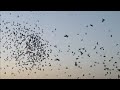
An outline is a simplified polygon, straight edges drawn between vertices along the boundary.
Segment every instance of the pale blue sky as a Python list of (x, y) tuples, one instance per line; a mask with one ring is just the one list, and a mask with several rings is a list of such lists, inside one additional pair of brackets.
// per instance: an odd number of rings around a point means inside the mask
[[(119, 51), (120, 51), (120, 46), (117, 47), (115, 45), (118, 43), (120, 45), (120, 12), (118, 11), (35, 11), (31, 12), (25, 11), (3, 11), (1, 12), (0, 13), (2, 15), (1, 18), (1, 22), (3, 19), (6, 23), (8, 21), (12, 22), (13, 21), (21, 23), (25, 26), (24, 22), (28, 22), (30, 24), (34, 26), (36, 24), (40, 26), (44, 31), (44, 33), (43, 38), (49, 41), (52, 45), (56, 45), (59, 47), (58, 48), (56, 51), (56, 49), (53, 48), (55, 54), (56, 53), (57, 55), (57, 51), (59, 49), (61, 49), (63, 51), (60, 55), (59, 53), (59, 59), (60, 57), (61, 61), (60, 63), (64, 66), (68, 66), (71, 68), (70, 71), (71, 73), (76, 74), (72, 76), (75, 77), (76, 77), (82, 74), (81, 73), (87, 73), (91, 70), (92, 73), (96, 75), (96, 78), (105, 78), (103, 72), (104, 74), (103, 68), (102, 61), (105, 60), (99, 56), (100, 54), (98, 56), (96, 55), (94, 50), (93, 49), (96, 44), (96, 42), (99, 42), (100, 46), (97, 51), (102, 54), (108, 56), (104, 59), (108, 60), (109, 60), (111, 56), (113, 56), (115, 61), (119, 61), (118, 66), (120, 69), (120, 65), (119, 56), (116, 56), (116, 52)], [(80, 72), (78, 68), (74, 67), (75, 57), (78, 55), (74, 56), (73, 57), (71, 53), (67, 53), (68, 47), (66, 47), (70, 44), (71, 46), (71, 51), (75, 51), (77, 55), (78, 53), (77, 52), (78, 48), (85, 47), (90, 55), (91, 53), (91, 58), (90, 58), (85, 55), (83, 55), (84, 58), (78, 60), (82, 63), (83, 69), (83, 71)], [(89, 67), (90, 64), (94, 62), (94, 61), (98, 61), (102, 64), (100, 65), (98, 65), (98, 67), (91, 69)], [(118, 71), (114, 76), (114, 72), (111, 76), (106, 77), (109, 78), (117, 78), (117, 74), (120, 74)], [(103, 46), (105, 49), (104, 51), (100, 51), (99, 48)], [(64, 37), (65, 33), (66, 34), (70, 36), (67, 38)], [(111, 63), (106, 64), (110, 67), (112, 67), (113, 66), (109, 64)], [(102, 18), (106, 19), (105, 20), (102, 24)], [(52, 32), (56, 27), (56, 30), (53, 34)], [(90, 24), (93, 24), (93, 27), (90, 26)], [(113, 35), (113, 37), (110, 37), (110, 35)], [(81, 42), (81, 39), (83, 39), (83, 42)], [(86, 78), (90, 78), (92, 77), (87, 77), (86, 75)], [(19, 15), (19, 18), (16, 17)], [(87, 32), (87, 35), (84, 34)], [(65, 77), (63, 76), (63, 78), (67, 78)], [(89, 25), (88, 26), (88, 27), (85, 26)], [(79, 35), (76, 34), (80, 33), (79, 34)], [(3, 30), (2, 26), (1, 27)], [(10, 14), (11, 12), (11, 16)], [(39, 19), (39, 23), (38, 21)], [(110, 33), (109, 31), (110, 29)]]

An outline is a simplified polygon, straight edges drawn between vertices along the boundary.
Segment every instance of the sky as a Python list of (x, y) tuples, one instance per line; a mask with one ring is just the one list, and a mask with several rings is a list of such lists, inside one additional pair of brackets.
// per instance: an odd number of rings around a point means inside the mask
[[(76, 78), (89, 79), (95, 78), (99, 79), (104, 78), (110, 79), (108, 78), (118, 78), (120, 74), (119, 70), (120, 68), (120, 54), (119, 56), (120, 48), (120, 35), (119, 37), (120, 31), (120, 12), (118, 11), (31, 11), (1, 11), (0, 14), (0, 24), (1, 22), (0, 29), (1, 29), (0, 36), (1, 40), (0, 45), (1, 56), (0, 61), (1, 66), (0, 64), (1, 69), (0, 74), (1, 74), (1, 78), (37, 78), (35, 79), (44, 78), (55, 78), (62, 79), (60, 78), (69, 79), (78, 79)], [(22, 68), (20, 67), (15, 67), (15, 62), (16, 64), (15, 58), (10, 59), (12, 54), (11, 51), (12, 49), (16, 51), (18, 50), (14, 47), (14, 42), (10, 45), (11, 41), (7, 35), (14, 31), (17, 31), (18, 33), (22, 32), (22, 31), (12, 28), (18, 27), (13, 25), (12, 25), (14, 21), (15, 24), (20, 23), (21, 25), (20, 29), (24, 27), (29, 28), (37, 33), (42, 32), (43, 29), (43, 34), (38, 34), (45, 40), (50, 42), (48, 43), (52, 45), (52, 47), (48, 47), (47, 49), (52, 49), (52, 54), (50, 54), (51, 59), (59, 58), (60, 60), (61, 61), (56, 61), (52, 60), (50, 61), (47, 59), (45, 60), (53, 65), (50, 67), (48, 66), (44, 67), (44, 71), (40, 71), (34, 68), (32, 71), (28, 70), (24, 71), (24, 70), (19, 73), (17, 72)], [(7, 51), (5, 47), (3, 47), (3, 46), (6, 41), (8, 41), (7, 45), (11, 46), (13, 48)], [(84, 55), (80, 55), (80, 52), (78, 52), (79, 47), (80, 48), (85, 48), (86, 52), (82, 51)], [(23, 50), (25, 53), (25, 51), (22, 46), (26, 46), (25, 45), (24, 41), (22, 45), (17, 45), (19, 46), (19, 50)], [(34, 32), (28, 31), (25, 35), (29, 34), (29, 35)], [(4, 33), (9, 30), (10, 29), (11, 31), (7, 33)], [(106, 68), (105, 67), (110, 69), (107, 70), (103, 70)], [(40, 31), (37, 27), (34, 26), (36, 26), (40, 27)], [(105, 19), (104, 23), (101, 19)], [(68, 37), (64, 37), (64, 35), (68, 35)], [(57, 44), (57, 48), (53, 47)], [(5, 61), (4, 58), (5, 60), (8, 56), (8, 60)], [(77, 66), (75, 66), (75, 62), (77, 62)], [(6, 29), (6, 25), (9, 28), (9, 29)], [(76, 60), (77, 56), (80, 59)], [(102, 46), (104, 50), (100, 49)], [(72, 51), (76, 53), (73, 55)], [(21, 69), (23, 69), (28, 66), (23, 66), (25, 67)], [(15, 68), (11, 70), (12, 66), (13, 67)], [(23, 59), (24, 62), (27, 59)], [(40, 62), (43, 64), (46, 62)], [(10, 22), (8, 23), (4, 24), (6, 23), (4, 22)], [(102, 57), (105, 55), (107, 57)], [(10, 65), (8, 66), (6, 68), (6, 65)], [(95, 45), (96, 49), (94, 50)], [(58, 55), (59, 56), (54, 56), (54, 55)], [(98, 41), (98, 45), (96, 44)], [(61, 51), (59, 54), (59, 50)], [(13, 36), (10, 37), (14, 37), (14, 34)], [(70, 47), (67, 46), (70, 45)], [(90, 57), (88, 55), (89, 53)], [(113, 57), (113, 59), (110, 58)], [(68, 69), (65, 68), (68, 67)]]

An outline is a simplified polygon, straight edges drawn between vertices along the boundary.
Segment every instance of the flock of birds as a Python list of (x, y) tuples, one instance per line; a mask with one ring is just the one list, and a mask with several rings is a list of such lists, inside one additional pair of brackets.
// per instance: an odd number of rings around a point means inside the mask
[[(62, 50), (58, 50), (59, 52), (54, 55), (53, 56), (54, 51), (51, 49), (54, 48), (58, 49), (59, 47), (56, 45), (51, 45), (49, 41), (45, 40), (42, 36), (44, 35), (44, 30), (36, 24), (35, 27), (31, 27), (31, 25), (27, 21), (24, 25), (18, 22), (13, 21), (13, 22), (2, 20), (0, 23), (0, 32), (0, 43), (1, 47), (0, 50), (0, 61), (1, 63), (0, 70), (2, 70), (5, 72), (0, 72), (3, 73), (5, 75), (7, 75), (7, 71), (4, 70), (11, 67), (12, 70), (17, 68), (18, 71), (17, 72), (19, 74), (23, 72), (35, 70), (39, 70), (34, 72), (34, 75), (38, 73), (41, 71), (45, 72), (46, 68), (50, 67), (50, 71), (52, 71), (53, 70), (52, 65), (54, 68), (53, 62), (59, 63), (58, 67), (58, 71), (62, 70), (59, 68), (63, 66), (60, 63), (62, 61), (59, 57), (59, 53), (62, 53)], [(100, 54), (98, 50), (98, 49), (101, 51), (105, 51), (105, 50), (104, 46), (101, 46), (99, 42), (94, 42), (96, 43), (93, 49), (93, 51), (95, 51), (96, 56), (98, 55), (103, 59), (102, 62), (96, 61), (92, 62), (92, 64), (88, 67), (91, 69), (97, 66), (98, 65), (103, 65), (104, 75), (104, 76), (108, 78), (114, 73), (116, 73), (112, 71), (116, 71), (117, 72), (117, 76), (116, 78), (120, 79), (120, 69), (119, 62), (118, 62), (114, 60), (114, 56), (109, 57), (106, 55)], [(67, 45), (68, 47), (68, 51), (67, 49), (66, 53), (71, 53), (74, 58), (75, 56), (74, 64), (73, 62), (74, 67), (75, 67), (79, 69), (83, 69), (82, 65), (80, 64), (82, 63), (81, 59), (85, 57), (84, 56), (89, 58), (93, 57), (88, 51), (85, 47), (78, 48), (78, 50), (77, 51), (73, 51), (71, 48), (71, 45)], [(8, 64), (7, 63), (6, 67), (2, 67), (3, 62), (14, 62), (14, 66), (12, 63), (12, 66)], [(66, 70), (64, 73), (69, 78), (75, 78), (73, 74), (68, 73), (68, 75)], [(90, 78), (94, 78), (96, 77), (95, 74), (91, 73), (88, 73), (89, 76), (93, 76)], [(86, 74), (84, 72), (81, 77), (79, 76), (75, 77), (78, 79), (86, 76)], [(66, 34), (62, 37), (69, 39), (70, 35)], [(16, 76), (17, 76), (16, 72), (12, 72), (11, 71), (11, 75)], [(94, 27), (94, 25), (92, 24), (86, 26), (87, 28), (92, 27)], [(102, 19), (100, 23), (104, 23), (106, 19)], [(68, 70), (70, 67), (66, 66), (64, 69)], [(56, 27), (51, 33), (54, 33), (54, 31), (57, 31)], [(116, 47), (119, 46), (119, 43), (116, 43)], [(30, 75), (30, 71), (26, 74), (29, 76)], [(119, 57), (119, 53), (120, 53), (118, 50), (117, 54)], [(59, 74), (58, 74), (55, 76), (59, 78)], [(87, 31), (84, 35), (88, 35)], [(110, 35), (110, 38), (114, 37), (112, 36), (114, 35)], [(21, 17), (18, 14), (17, 18)], [(4, 53), (7, 53), (7, 55), (4, 56)], [(112, 62), (112, 67), (110, 67), (110, 66)], [(84, 39), (81, 39), (81, 43), (83, 40)], [(49, 78), (49, 73), (47, 75)], [(79, 35), (79, 34), (80, 33), (76, 34)], [(109, 58), (109, 60), (106, 59)]]

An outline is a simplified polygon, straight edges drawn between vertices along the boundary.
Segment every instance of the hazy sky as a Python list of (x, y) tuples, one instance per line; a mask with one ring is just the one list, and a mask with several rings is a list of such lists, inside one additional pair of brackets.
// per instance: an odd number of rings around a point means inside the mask
[[(120, 73), (116, 70), (120, 68), (120, 55), (115, 55), (120, 51), (120, 12), (118, 11), (35, 11), (31, 12), (27, 11), (4, 11), (0, 12), (0, 13), (1, 15), (0, 20), (1, 26), (1, 30), (3, 30), (4, 31), (0, 33), (1, 38), (6, 34), (2, 34), (8, 30), (4, 28), (6, 27), (5, 26), (2, 21), (7, 22), (13, 23), (13, 21), (16, 23), (21, 23), (24, 27), (24, 24), (27, 28), (26, 21), (28, 24), (28, 28), (30, 24), (32, 26), (29, 28), (34, 28), (36, 24), (42, 29), (43, 29), (44, 33), (42, 37), (43, 38), (48, 41), (49, 41), (52, 46), (57, 45), (57, 49), (53, 47), (52, 49), (53, 51), (53, 56), (51, 55), (52, 58), (54, 58), (54, 54), (58, 54), (59, 56), (60, 62), (50, 62), (53, 64), (53, 68), (56, 68), (51, 73), (50, 70), (46, 71), (47, 72), (43, 71), (49, 75), (46, 77), (43, 73), (39, 72), (38, 73), (37, 75), (33, 75), (28, 78), (81, 78), (93, 78), (93, 76), (95, 76), (94, 78), (118, 78), (118, 75), (120, 75)], [(1, 40), (1, 49), (0, 47), (1, 52), (1, 67), (5, 67), (5, 61), (2, 59), (6, 58), (6, 54), (10, 52), (7, 51), (7, 53), (2, 53), (4, 49), (2, 46), (6, 40), (5, 38)], [(116, 69), (112, 71), (108, 70), (108, 73), (111, 72), (111, 74), (105, 76), (106, 72), (104, 69), (103, 61), (106, 60), (105, 65), (110, 69), (111, 67), (111, 69), (115, 68)], [(1, 75), (3, 78), (9, 78), (7, 77), (14, 78), (20, 78), (18, 74), (16, 77), (11, 77), (9, 73), (6, 77), (4, 75), (5, 70), (10, 70), (8, 69), (1, 69)], [(84, 46), (87, 51), (85, 54), (81, 55), (78, 51), (79, 48), (84, 48)], [(75, 66), (76, 58), (79, 54), (80, 56), (78, 61), (77, 59), (77, 63), (79, 60), (80, 62), (79, 66), (83, 68), (81, 69)], [(12, 28), (14, 27), (9, 24), (7, 25), (11, 30), (15, 31)], [(114, 62), (117, 62), (117, 68), (114, 67)], [(67, 52), (68, 48), (68, 45), (70, 45), (70, 52)], [(94, 66), (94, 62), (99, 62), (99, 63)], [(39, 30), (35, 28), (35, 32), (39, 32)], [(104, 47), (104, 50), (100, 50), (100, 47)], [(112, 58), (110, 57), (114, 57), (111, 62), (108, 61)], [(64, 35), (68, 35), (69, 37), (68, 38), (64, 37)], [(69, 68), (67, 72), (65, 68), (65, 67)], [(61, 52), (63, 53), (58, 53), (59, 50), (63, 51)], [(75, 52), (75, 55), (72, 54), (72, 51)], [(101, 19), (105, 19), (104, 23)], [(98, 46), (96, 45), (97, 41), (99, 44)], [(96, 50), (92, 49), (96, 46)], [(90, 57), (86, 56), (90, 53)], [(89, 65), (93, 65), (92, 69)], [(93, 27), (89, 25), (92, 23)], [(71, 77), (67, 76), (69, 75), (73, 75)], [(105, 57), (101, 57), (105, 55), (107, 56)], [(59, 67), (59, 64), (61, 64), (61, 67)], [(9, 64), (10, 63), (6, 61), (6, 63), (8, 63)], [(116, 46), (116, 44), (119, 44), (119, 45)], [(46, 69), (48, 68), (50, 67), (46, 67)], [(60, 70), (56, 69), (60, 68)], [(81, 75), (85, 75), (84, 77)], [(42, 77), (39, 75), (43, 75)], [(66, 72), (67, 74), (63, 73)], [(83, 39), (83, 41), (80, 40)], [(98, 54), (95, 53), (98, 52)], [(91, 75), (88, 74), (91, 73)], [(56, 32), (55, 30), (56, 27)], [(58, 76), (55, 75), (57, 74)], [(24, 77), (25, 78), (28, 76)]]

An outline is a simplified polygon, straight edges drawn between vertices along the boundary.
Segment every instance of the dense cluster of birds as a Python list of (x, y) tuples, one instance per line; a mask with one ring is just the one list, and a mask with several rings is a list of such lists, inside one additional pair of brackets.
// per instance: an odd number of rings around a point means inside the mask
[[(51, 45), (49, 41), (44, 39), (42, 36), (44, 35), (44, 30), (36, 24), (35, 27), (32, 26), (27, 22), (23, 24), (13, 21), (14, 22), (10, 22), (3, 20), (0, 23), (0, 32), (0, 43), (1, 47), (0, 52), (0, 61), (1, 63), (3, 59), (5, 63), (6, 62), (10, 62), (14, 61), (15, 63), (13, 64), (16, 64), (12, 67), (8, 64), (7, 63), (6, 67), (0, 67), (0, 70), (8, 68), (10, 68), (14, 69), (18, 68), (18, 73), (25, 72), (28, 70), (32, 71), (34, 69), (41, 71), (45, 71), (45, 68), (51, 67), (51, 72), (53, 69), (52, 67), (53, 63), (54, 62), (59, 62), (58, 69), (56, 70), (60, 71), (62, 66), (60, 62), (61, 60), (59, 57), (59, 53), (63, 51), (61, 50), (59, 50), (59, 52), (55, 54), (57, 55), (51, 55), (54, 53), (52, 49), (53, 48), (60, 48), (56, 45)], [(89, 69), (93, 69), (92, 68), (97, 66), (98, 65), (102, 65), (104, 72), (100, 72), (105, 74), (103, 75), (108, 78), (112, 78), (108, 75), (113, 75), (111, 74), (117, 72), (117, 76), (116, 78), (120, 79), (120, 69), (119, 62), (115, 61), (113, 56), (110, 57), (104, 54), (100, 53), (100, 51), (105, 51), (105, 47), (98, 42), (95, 42), (95, 46), (94, 46), (93, 50), (95, 53), (97, 57), (98, 54), (101, 58), (102, 63), (96, 60), (97, 61), (93, 61), (89, 67)], [(63, 53), (71, 53), (72, 55), (75, 59), (73, 64), (75, 68), (83, 69), (82, 65), (82, 61), (81, 61), (84, 57), (88, 57), (88, 59), (93, 57), (86, 47), (81, 47), (76, 51), (75, 51), (71, 49), (71, 45), (66, 45), (68, 46), (68, 50), (65, 52)], [(73, 77), (75, 76), (69, 73), (67, 75), (67, 71), (65, 71), (64, 74), (66, 74), (68, 78), (75, 78), (79, 79), (88, 75), (92, 77), (89, 78), (94, 78), (96, 77), (94, 73), (87, 73), (89, 74), (83, 73), (81, 78), (81, 76)], [(69, 39), (70, 35), (66, 34), (61, 37), (63, 37)], [(92, 27), (94, 27), (94, 25), (92, 24), (90, 24), (86, 26), (87, 28)], [(104, 23), (106, 20), (102, 18), (100, 23)], [(56, 27), (55, 29), (51, 31), (51, 34), (55, 32), (53, 31), (57, 31)], [(66, 66), (64, 69), (67, 70), (71, 67)], [(15, 76), (17, 75), (13, 72), (11, 72), (11, 75)], [(117, 47), (120, 45), (117, 42), (115, 46)], [(2, 73), (5, 75), (7, 74), (7, 71), (6, 71)], [(3, 53), (9, 53), (5, 56), (1, 56), (5, 54)], [(119, 53), (120, 53), (118, 50), (117, 54), (119, 57)], [(88, 35), (87, 31), (86, 33), (85, 31), (85, 35)], [(112, 36), (114, 35), (110, 35), (110, 38), (114, 37)], [(17, 18), (21, 17), (18, 14)], [(58, 74), (55, 76), (58, 77), (60, 75)], [(77, 36), (81, 34), (77, 33)], [(38, 72), (34, 72), (35, 75)], [(79, 40), (82, 41), (83, 41), (83, 39)], [(30, 73), (26, 74), (29, 75), (30, 75)], [(49, 76), (49, 73), (46, 75)], [(82, 73), (78, 74), (81, 75), (81, 74)], [(109, 57), (109, 61), (108, 59)]]

